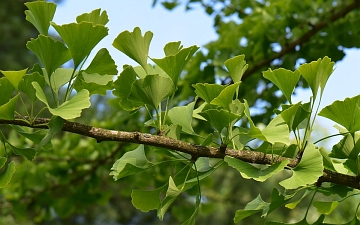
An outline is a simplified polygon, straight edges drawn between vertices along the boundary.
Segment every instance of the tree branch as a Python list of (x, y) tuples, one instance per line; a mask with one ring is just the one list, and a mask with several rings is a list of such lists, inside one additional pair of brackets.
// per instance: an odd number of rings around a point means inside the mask
[[(246, 162), (260, 164), (271, 164), (273, 161), (273, 156), (270, 154), (246, 150), (236, 150), (227, 148), (224, 152), (218, 148), (198, 145), (162, 136), (154, 135), (145, 133), (110, 130), (91, 126), (79, 123), (66, 121), (64, 120), (62, 131), (78, 134), (84, 136), (93, 138), (97, 140), (97, 142), (108, 141), (113, 141), (131, 143), (135, 143), (153, 146), (160, 147), (190, 154), (194, 158), (202, 157), (217, 158), (223, 159), (227, 155)], [(335, 172), (325, 169), (322, 177), (319, 178), (318, 185), (324, 182), (329, 182), (346, 186), (351, 187), (356, 189), (360, 189), (360, 176), (356, 177)], [(46, 118), (37, 118), (32, 125), (25, 121), (16, 119), (14, 120), (8, 120), (0, 119), (0, 124), (6, 124), (17, 125), (35, 128), (49, 129), (46, 124), (51, 120)], [(298, 160), (279, 156), (278, 161), (289, 160), (288, 166), (293, 168), (298, 164)]]
[(270, 64), (273, 60), (281, 58), (283, 56), (289, 52), (295, 49), (296, 46), (304, 43), (317, 33), (319, 31), (325, 27), (329, 25), (330, 22), (333, 22), (345, 16), (350, 12), (355, 9), (360, 7), (360, 1), (358, 0), (354, 0), (352, 3), (346, 6), (342, 9), (334, 13), (328, 18), (327, 18), (313, 26), (312, 29), (307, 32), (298, 39), (290, 43), (285, 46), (282, 46), (282, 50), (269, 58), (260, 61), (250, 68), (245, 72), (242, 79), (244, 80), (253, 73), (265, 66)]

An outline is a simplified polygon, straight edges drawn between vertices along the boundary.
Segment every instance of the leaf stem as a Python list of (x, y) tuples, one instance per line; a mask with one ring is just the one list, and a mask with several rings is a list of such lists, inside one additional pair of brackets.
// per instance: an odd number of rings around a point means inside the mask
[(332, 137), (343, 135), (349, 134), (351, 132), (348, 132), (344, 133), (334, 134), (320, 139), (314, 142), (313, 144), (316, 144), (322, 141)]

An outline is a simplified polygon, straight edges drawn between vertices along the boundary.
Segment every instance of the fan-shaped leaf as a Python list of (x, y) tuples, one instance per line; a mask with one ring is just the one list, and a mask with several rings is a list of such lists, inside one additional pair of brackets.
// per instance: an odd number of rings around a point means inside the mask
[(25, 70), (15, 71), (4, 71), (0, 70), (0, 72), (4, 74), (4, 75), (8, 80), (13, 85), (16, 90), (18, 90), (18, 86), (23, 77), (27, 71), (29, 69), (23, 69)]
[(181, 126), (183, 132), (190, 134), (195, 134), (195, 133), (192, 127), (192, 118), (193, 110), (195, 103), (194, 101), (186, 106), (181, 106), (173, 107), (173, 108), (169, 110), (168, 115), (173, 124), (177, 124)]
[(248, 68), (248, 64), (246, 64), (245, 57), (245, 55), (239, 55), (225, 61), (224, 63), (229, 72), (230, 75), (234, 83), (241, 81), (241, 79), (244, 73), (247, 69)]
[(44, 35), (48, 35), (49, 25), (50, 27), (50, 22), (53, 18), (56, 10), (56, 6), (57, 5), (52, 2), (40, 1), (36, 1), (32, 2), (28, 2), (24, 4), (30, 9), (25, 11), (26, 16), (26, 20), (33, 24), (39, 32), (39, 33)]
[(19, 95), (19, 94), (17, 95), (11, 99), (6, 103), (0, 106), (0, 118), (3, 119), (10, 120), (14, 120), (15, 109), (16, 107), (17, 102)]
[(160, 195), (163, 190), (163, 188), (158, 188), (158, 189), (147, 191), (149, 190), (133, 190), (131, 194), (132, 202), (133, 206), (143, 212), (147, 212), (158, 208), (161, 202), (160, 201)]
[(77, 23), (80, 23), (84, 21), (91, 22), (94, 24), (92, 25), (103, 25), (105, 26), (108, 22), (109, 21), (108, 16), (106, 11), (101, 12), (101, 9), (96, 9), (89, 13), (85, 13), (78, 16), (76, 18)]
[(198, 83), (193, 85), (191, 85), (195, 88), (195, 92), (197, 96), (198, 96), (206, 102), (210, 104), (210, 102), (220, 94), (222, 90), (223, 90), (227, 87), (217, 84)]
[(15, 166), (15, 162), (13, 161), (12, 161), (8, 164), (7, 164), (5, 169), (0, 175), (0, 188), (4, 188), (10, 181), (12, 177), (16, 170)]
[(115, 64), (115, 62), (111, 57), (108, 50), (105, 48), (101, 48), (97, 53), (92, 61), (85, 71), (86, 73), (91, 74), (95, 73), (103, 75), (115, 75), (118, 73), (117, 68)]
[(6, 77), (2, 77), (1, 79), (0, 77), (0, 106), (6, 103), (10, 100), (11, 97), (13, 92), (15, 89), (14, 87)]

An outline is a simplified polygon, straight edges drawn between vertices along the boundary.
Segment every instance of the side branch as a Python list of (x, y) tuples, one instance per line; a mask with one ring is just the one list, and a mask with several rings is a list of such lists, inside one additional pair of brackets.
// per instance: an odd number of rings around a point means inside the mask
[(313, 26), (311, 30), (310, 30), (304, 34), (298, 39), (290, 43), (285, 46), (282, 46), (282, 50), (279, 52), (268, 58), (261, 61), (260, 61), (246, 71), (243, 76), (243, 80), (245, 79), (253, 73), (265, 66), (270, 64), (273, 60), (281, 58), (283, 56), (289, 52), (295, 49), (296, 46), (304, 43), (317, 33), (319, 31), (329, 25), (330, 22), (333, 22), (341, 18), (346, 16), (351, 11), (360, 7), (360, 1), (358, 0), (354, 0), (354, 1), (340, 10), (334, 13), (328, 18), (327, 18)]
[[(97, 142), (108, 141), (113, 141), (131, 143), (135, 143), (159, 147), (178, 151), (192, 155), (193, 158), (203, 157), (218, 158), (222, 159), (227, 155), (249, 163), (264, 164), (271, 164), (273, 158), (271, 154), (267, 154), (246, 150), (236, 150), (227, 148), (224, 152), (217, 148), (198, 145), (162, 136), (154, 135), (145, 133), (135, 132), (118, 131), (105, 129), (91, 126), (79, 123), (66, 121), (64, 120), (62, 131), (78, 134), (84, 136), (93, 138), (97, 140)], [(323, 182), (329, 182), (346, 186), (358, 189), (360, 189), (360, 177), (356, 177), (338, 173), (328, 170), (324, 170), (323, 176), (319, 178), (318, 183), (319, 185)], [(35, 120), (33, 124), (30, 124), (22, 120), (6, 120), (0, 119), (0, 124), (7, 124), (25, 126), (27, 127), (49, 129), (46, 124), (51, 120), (44, 118), (40, 118)], [(289, 160), (288, 167), (294, 167), (298, 164), (298, 160), (283, 157), (279, 157), (278, 161)]]

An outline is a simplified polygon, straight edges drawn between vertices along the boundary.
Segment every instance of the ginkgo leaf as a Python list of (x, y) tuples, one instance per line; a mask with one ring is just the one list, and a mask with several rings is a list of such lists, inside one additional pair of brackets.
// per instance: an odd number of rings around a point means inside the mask
[(130, 95), (128, 96), (128, 100), (137, 103), (141, 103), (152, 106), (155, 110), (159, 106), (160, 102), (173, 93), (175, 89), (173, 82), (170, 78), (163, 77), (159, 75), (149, 75), (142, 79), (138, 79), (132, 84), (131, 89)]
[(287, 189), (294, 189), (310, 184), (315, 183), (319, 177), (323, 175), (323, 162), (322, 157), (319, 150), (315, 149), (315, 145), (308, 143), (305, 149), (300, 162), (296, 167), (292, 169), (293, 173), (291, 177), (287, 179), (280, 182), (280, 185)]
[(11, 148), (14, 154), (19, 155), (21, 155), (25, 157), (29, 160), (30, 160), (30, 161), (34, 159), (36, 152), (37, 151), (33, 148), (23, 148), (17, 147), (13, 145), (8, 142), (7, 142), (8, 144)]
[(223, 90), (227, 87), (222, 85), (216, 84), (198, 83), (193, 85), (191, 85), (195, 88), (195, 92), (197, 96), (198, 96), (206, 102), (210, 104), (211, 101), (217, 97), (218, 97), (222, 90)]
[(50, 78), (50, 85), (54, 91), (54, 92), (58, 92), (62, 86), (69, 82), (74, 70), (73, 69), (63, 68), (60, 68), (56, 69)]
[(360, 95), (350, 98), (346, 98), (345, 100), (341, 101), (338, 100), (334, 102), (330, 105), (322, 109), (318, 115), (329, 119), (341, 125), (350, 132), (352, 133), (356, 131), (360, 130)]
[(181, 44), (181, 41), (176, 41), (178, 42), (170, 42), (165, 45), (164, 50), (165, 55), (168, 56), (177, 54), (183, 47)]
[(0, 77), (0, 97), (1, 95), (0, 102), (0, 106), (8, 102), (10, 99), (15, 89), (14, 87), (6, 77), (2, 77), (1, 79)]
[(75, 23), (65, 24), (60, 26), (52, 22), (52, 25), (62, 38), (64, 40), (70, 51), (74, 62), (74, 68), (77, 68), (84, 59), (89, 55), (91, 51), (104, 37), (108, 35), (108, 28), (102, 25), (95, 25), (91, 22), (84, 21), (80, 23)]
[(252, 215), (257, 213), (262, 212), (263, 215), (266, 215), (269, 208), (269, 203), (266, 202), (261, 198), (260, 193), (256, 198), (247, 204), (244, 209), (240, 209), (235, 212), (234, 222), (237, 223), (246, 218)]
[(115, 162), (111, 169), (113, 171), (109, 174), (113, 176), (114, 180), (118, 180), (119, 179), (136, 173), (144, 170), (148, 168), (152, 165), (153, 165), (146, 157), (144, 149), (144, 145), (140, 145), (134, 150), (130, 151), (126, 153), (119, 159)]
[(235, 93), (238, 89), (241, 82), (237, 82), (235, 83), (225, 87), (219, 94), (218, 96), (213, 99), (210, 103), (211, 104), (220, 106), (230, 111), (230, 104), (232, 103)]
[(321, 89), (320, 96), (323, 92), (328, 79), (332, 73), (334, 64), (329, 57), (325, 56), (323, 59), (319, 59), (310, 63), (302, 64), (298, 69), (298, 70), (304, 78), (309, 85), (312, 91), (314, 99), (316, 98), (318, 92), (319, 86)]
[(192, 47), (184, 48), (179, 51), (174, 55), (169, 55), (161, 59), (150, 58), (157, 64), (155, 65), (157, 65), (168, 74), (174, 83), (175, 87), (176, 86), (181, 73), (186, 65), (189, 61), (193, 55), (199, 48), (200, 47), (194, 46), (190, 46)]
[(13, 161), (10, 162), (10, 163), (6, 165), (5, 169), (0, 173), (0, 188), (4, 188), (10, 181), (12, 177), (16, 170), (15, 162)]
[(45, 68), (48, 75), (51, 76), (55, 69), (59, 68), (63, 64), (71, 59), (71, 54), (67, 47), (63, 43), (59, 41), (55, 41), (52, 37), (40, 35), (35, 39), (31, 39), (26, 43), (27, 48), (31, 50), (38, 58)]
[(96, 9), (89, 13), (85, 13), (78, 16), (76, 18), (77, 23), (80, 23), (84, 21), (91, 22), (94, 24), (92, 25), (106, 25), (108, 22), (109, 21), (108, 16), (106, 11), (102, 11), (101, 13), (101, 9)]
[(241, 81), (241, 79), (244, 73), (247, 69), (248, 68), (248, 64), (246, 64), (245, 57), (245, 55), (239, 55), (225, 61), (224, 63), (229, 72), (230, 75), (234, 83)]
[(327, 215), (331, 214), (332, 211), (338, 206), (339, 202), (340, 201), (325, 202), (315, 201), (314, 203), (313, 201), (313, 206), (317, 209), (319, 213)]
[(200, 115), (204, 118), (219, 132), (220, 132), (226, 127), (230, 124), (239, 119), (239, 115), (235, 114), (223, 109), (208, 109), (199, 113), (199, 115)]
[(18, 99), (18, 98), (20, 94), (17, 95), (9, 100), (10, 101), (0, 106), (0, 119), (10, 120), (14, 120), (15, 118), (14, 119), (15, 110)]
[(291, 105), (292, 102), (291, 99), (292, 92), (293, 93), (297, 83), (298, 83), (300, 76), (300, 72), (297, 70), (293, 72), (294, 71), (287, 70), (283, 68), (278, 68), (280, 69), (273, 70), (269, 69), (263, 73), (264, 78), (268, 79), (269, 80), (277, 86), (282, 92)]
[(273, 119), (272, 119), (268, 125), (261, 131), (267, 142), (271, 143), (273, 144), (277, 142), (286, 144), (290, 144), (289, 133), (289, 129), (287, 125), (283, 119), (280, 115), (278, 115)]
[(158, 209), (158, 213), (157, 213), (160, 220), (163, 220), (165, 214), (170, 206), (182, 192), (182, 189), (179, 189), (176, 185), (172, 177), (170, 175), (169, 180), (168, 187), (165, 198), (164, 199), (161, 203)]
[(122, 52), (132, 59), (137, 62), (143, 67), (146, 72), (147, 70), (147, 61), (150, 43), (153, 36), (153, 34), (151, 31), (147, 31), (142, 37), (141, 31), (139, 27), (135, 27), (133, 31), (134, 32), (125, 31), (119, 34), (115, 39), (113, 43), (114, 47)]
[[(132, 203), (134, 207), (142, 211), (143, 212), (147, 212), (158, 208), (161, 202), (160, 201), (160, 195), (164, 188), (163, 187), (153, 190), (138, 190), (134, 189), (131, 193)], [(146, 199), (146, 201), (143, 200)]]
[(22, 80), (19, 84), (19, 90), (26, 94), (32, 102), (35, 102), (37, 100), (36, 95), (36, 91), (32, 85), (32, 82), (36, 82), (42, 87), (46, 86), (45, 85), (45, 81), (44, 76), (41, 75), (37, 72), (33, 72), (32, 74), (26, 75), (24, 76)]
[(296, 103), (298, 104), (291, 105), (287, 105), (285, 109), (285, 105), (283, 105), (283, 110), (280, 114), (288, 126), (292, 131), (295, 131), (304, 120), (309, 118), (310, 116), (311, 110), (306, 110), (310, 107), (309, 105), (310, 103), (301, 104), (301, 102)]
[(285, 160), (274, 164), (270, 166), (254, 166), (246, 162), (227, 156), (226, 156), (224, 160), (224, 161), (228, 163), (228, 165), (238, 170), (242, 177), (246, 179), (254, 179), (254, 180), (262, 182), (266, 180), (278, 172), (283, 170), (284, 168), (289, 162), (288, 160)]
[(35, 2), (31, 2), (23, 3), (28, 7), (26, 8), (30, 9), (25, 11), (26, 16), (26, 20), (33, 24), (39, 32), (39, 33), (44, 35), (48, 35), (49, 25), (50, 27), (50, 22), (53, 18), (56, 10), (56, 6), (57, 5), (52, 2), (40, 1), (33, 1)]
[(177, 124), (181, 126), (183, 132), (190, 134), (195, 134), (195, 133), (192, 127), (192, 118), (193, 110), (195, 103), (195, 101), (185, 106), (180, 106), (174, 107), (168, 111), (168, 115), (173, 124)]
[(2, 72), (3, 74), (14, 87), (17, 91), (18, 90), (18, 86), (21, 81), (23, 77), (26, 73), (28, 69), (23, 69), (25, 70), (15, 71), (6, 71), (0, 70), (1, 74)]
[(108, 50), (105, 48), (101, 48), (97, 53), (92, 61), (85, 71), (86, 73), (91, 74), (95, 73), (103, 75), (115, 75), (118, 73), (117, 68), (115, 62), (111, 57)]
[(39, 100), (43, 102), (47, 106), (49, 110), (53, 115), (61, 117), (64, 119), (73, 119), (78, 117), (81, 115), (81, 111), (86, 108), (90, 107), (90, 102), (89, 91), (88, 91), (84, 89), (79, 92), (68, 101), (62, 103), (59, 107), (55, 108), (51, 108), (48, 103), (47, 99), (43, 91), (38, 83), (34, 82), (32, 84), (36, 91), (36, 95)]

